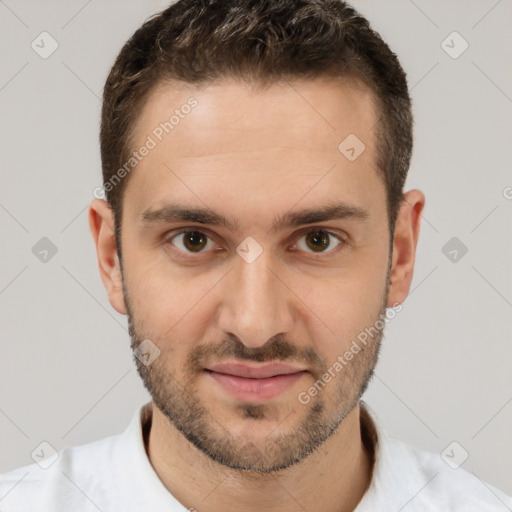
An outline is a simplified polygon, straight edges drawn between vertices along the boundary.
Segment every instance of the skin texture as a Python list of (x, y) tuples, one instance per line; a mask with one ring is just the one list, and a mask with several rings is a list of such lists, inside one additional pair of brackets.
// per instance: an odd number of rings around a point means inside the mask
[[(133, 349), (147, 338), (161, 353), (149, 366), (137, 360), (138, 370), (153, 399), (151, 430), (147, 450), (153, 467), (166, 487), (186, 506), (202, 511), (239, 510), (307, 510), (352, 511), (371, 482), (371, 458), (361, 442), (359, 399), (375, 366), (382, 332), (373, 338), (307, 405), (298, 400), (299, 393), (309, 389), (365, 329), (375, 325), (389, 307), (402, 303), (409, 291), (425, 196), (418, 189), (407, 192), (396, 223), (391, 256), (384, 181), (376, 172), (374, 128), (378, 119), (370, 90), (351, 78), (326, 78), (275, 84), (263, 90), (227, 78), (201, 89), (177, 83), (162, 84), (154, 90), (136, 125), (134, 147), (140, 147), (155, 128), (193, 95), (198, 104), (131, 172), (123, 200), (122, 239), (122, 269), (117, 255), (112, 214), (105, 200), (93, 199), (89, 212), (90, 227), (97, 248), (100, 273), (113, 308), (128, 316)], [(257, 403), (239, 400), (218, 384), (204, 368), (216, 363), (241, 362), (256, 367), (264, 361), (282, 361), (305, 372), (288, 390)], [(237, 223), (237, 229), (188, 221), (143, 223), (142, 212), (160, 208), (167, 202), (210, 209)], [(350, 217), (270, 230), (275, 219), (287, 213), (341, 203), (366, 211), (365, 219)], [(337, 148), (349, 134), (356, 134), (366, 147), (357, 159), (350, 161)], [(236, 252), (246, 237), (252, 237), (263, 251), (250, 264)], [(176, 231), (183, 228), (202, 233), (190, 243)], [(316, 230), (327, 236), (326, 247), (309, 233)]]

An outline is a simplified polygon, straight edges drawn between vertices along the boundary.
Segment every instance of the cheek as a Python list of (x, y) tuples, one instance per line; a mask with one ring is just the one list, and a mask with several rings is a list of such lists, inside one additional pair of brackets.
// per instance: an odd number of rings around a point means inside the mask
[(174, 344), (181, 346), (191, 346), (189, 340), (195, 340), (200, 339), (200, 333), (207, 324), (208, 318), (213, 312), (208, 308), (211, 303), (208, 299), (215, 286), (217, 279), (212, 275), (191, 276), (191, 275), (174, 271), (168, 263), (161, 258), (157, 261), (146, 262), (141, 258), (134, 258), (138, 263), (127, 272), (130, 298), (136, 319), (143, 326), (147, 334), (151, 335), (163, 345)]
[[(385, 303), (386, 275), (387, 266), (380, 261), (365, 262), (361, 260), (357, 266), (341, 270), (338, 275), (331, 275), (331, 280), (316, 280), (313, 287), (306, 278), (301, 279), (301, 286), (294, 290), (304, 303), (303, 318), (308, 318), (308, 329), (312, 335), (312, 340), (319, 351), (323, 352), (327, 358), (334, 358), (340, 353), (366, 328), (374, 325)], [(385, 253), (382, 258), (386, 257)]]

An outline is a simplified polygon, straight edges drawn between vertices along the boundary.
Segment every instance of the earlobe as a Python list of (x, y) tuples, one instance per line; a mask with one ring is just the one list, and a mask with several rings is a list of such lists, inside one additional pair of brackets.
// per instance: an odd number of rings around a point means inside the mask
[(108, 295), (109, 301), (116, 311), (122, 314), (127, 314), (124, 297), (120, 264), (115, 239), (115, 227), (113, 213), (108, 203), (101, 199), (95, 199), (90, 203), (89, 210), (89, 226), (96, 248), (98, 265), (101, 278)]
[(394, 234), (392, 264), (390, 274), (390, 285), (387, 306), (392, 307), (397, 305), (403, 303), (409, 292), (413, 276), (416, 251), (420, 231), (421, 217), (425, 203), (425, 195), (419, 190), (414, 189), (406, 193), (398, 214)]

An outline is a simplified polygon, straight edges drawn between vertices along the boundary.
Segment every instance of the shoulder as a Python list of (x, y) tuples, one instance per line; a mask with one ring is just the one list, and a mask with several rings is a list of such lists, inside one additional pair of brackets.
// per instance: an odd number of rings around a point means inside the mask
[(97, 505), (89, 496), (91, 489), (101, 500), (101, 495), (113, 480), (113, 471), (110, 463), (112, 459), (113, 451), (120, 436), (111, 436), (94, 442), (64, 449), (50, 457), (39, 462), (20, 467), (0, 475), (0, 509), (12, 512), (51, 509), (59, 510), (59, 506), (71, 504), (78, 506), (80, 511), (98, 510)]
[(444, 454), (444, 459), (441, 454), (418, 449), (397, 440), (392, 440), (393, 443), (402, 445), (404, 451), (409, 453), (426, 480), (423, 500), (428, 503), (440, 507), (444, 510), (469, 511), (481, 510), (490, 511), (510, 511), (512, 507), (512, 498), (483, 480), (474, 473), (470, 473), (457, 464), (452, 462), (454, 455), (453, 451)]
[(387, 444), (386, 453), (388, 459), (386, 463), (390, 473), (397, 481), (404, 484), (400, 494), (404, 509), (408, 511), (415, 510), (419, 511), (436, 510), (464, 512), (473, 512), (483, 510), (487, 512), (503, 512), (512, 510), (512, 498), (472, 473), (455, 464), (450, 465), (440, 454), (416, 448), (404, 442), (389, 437), (383, 441)]
[(357, 508), (357, 512), (369, 512), (376, 509), (402, 510), (406, 512), (440, 511), (447, 512), (474, 512), (478, 511), (495, 512), (503, 512), (512, 510), (512, 498), (480, 478), (475, 474), (464, 470), (460, 464), (463, 458), (457, 451), (463, 448), (454, 444), (453, 449), (443, 454), (422, 450), (389, 436), (379, 422), (375, 414), (367, 405), (363, 404), (365, 411), (362, 415), (362, 425), (366, 424), (365, 429), (370, 431), (374, 444), (375, 463), (370, 487)]

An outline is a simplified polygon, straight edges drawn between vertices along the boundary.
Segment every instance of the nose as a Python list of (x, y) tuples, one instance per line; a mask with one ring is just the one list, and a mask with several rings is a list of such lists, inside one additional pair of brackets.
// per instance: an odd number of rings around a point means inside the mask
[(291, 331), (293, 323), (293, 294), (286, 285), (282, 268), (271, 261), (270, 251), (264, 250), (257, 259), (249, 263), (237, 255), (234, 259), (233, 268), (223, 283), (222, 302), (218, 321), (219, 327), (223, 332), (236, 335), (246, 347), (258, 347), (264, 345), (269, 339), (278, 334), (286, 334)]

